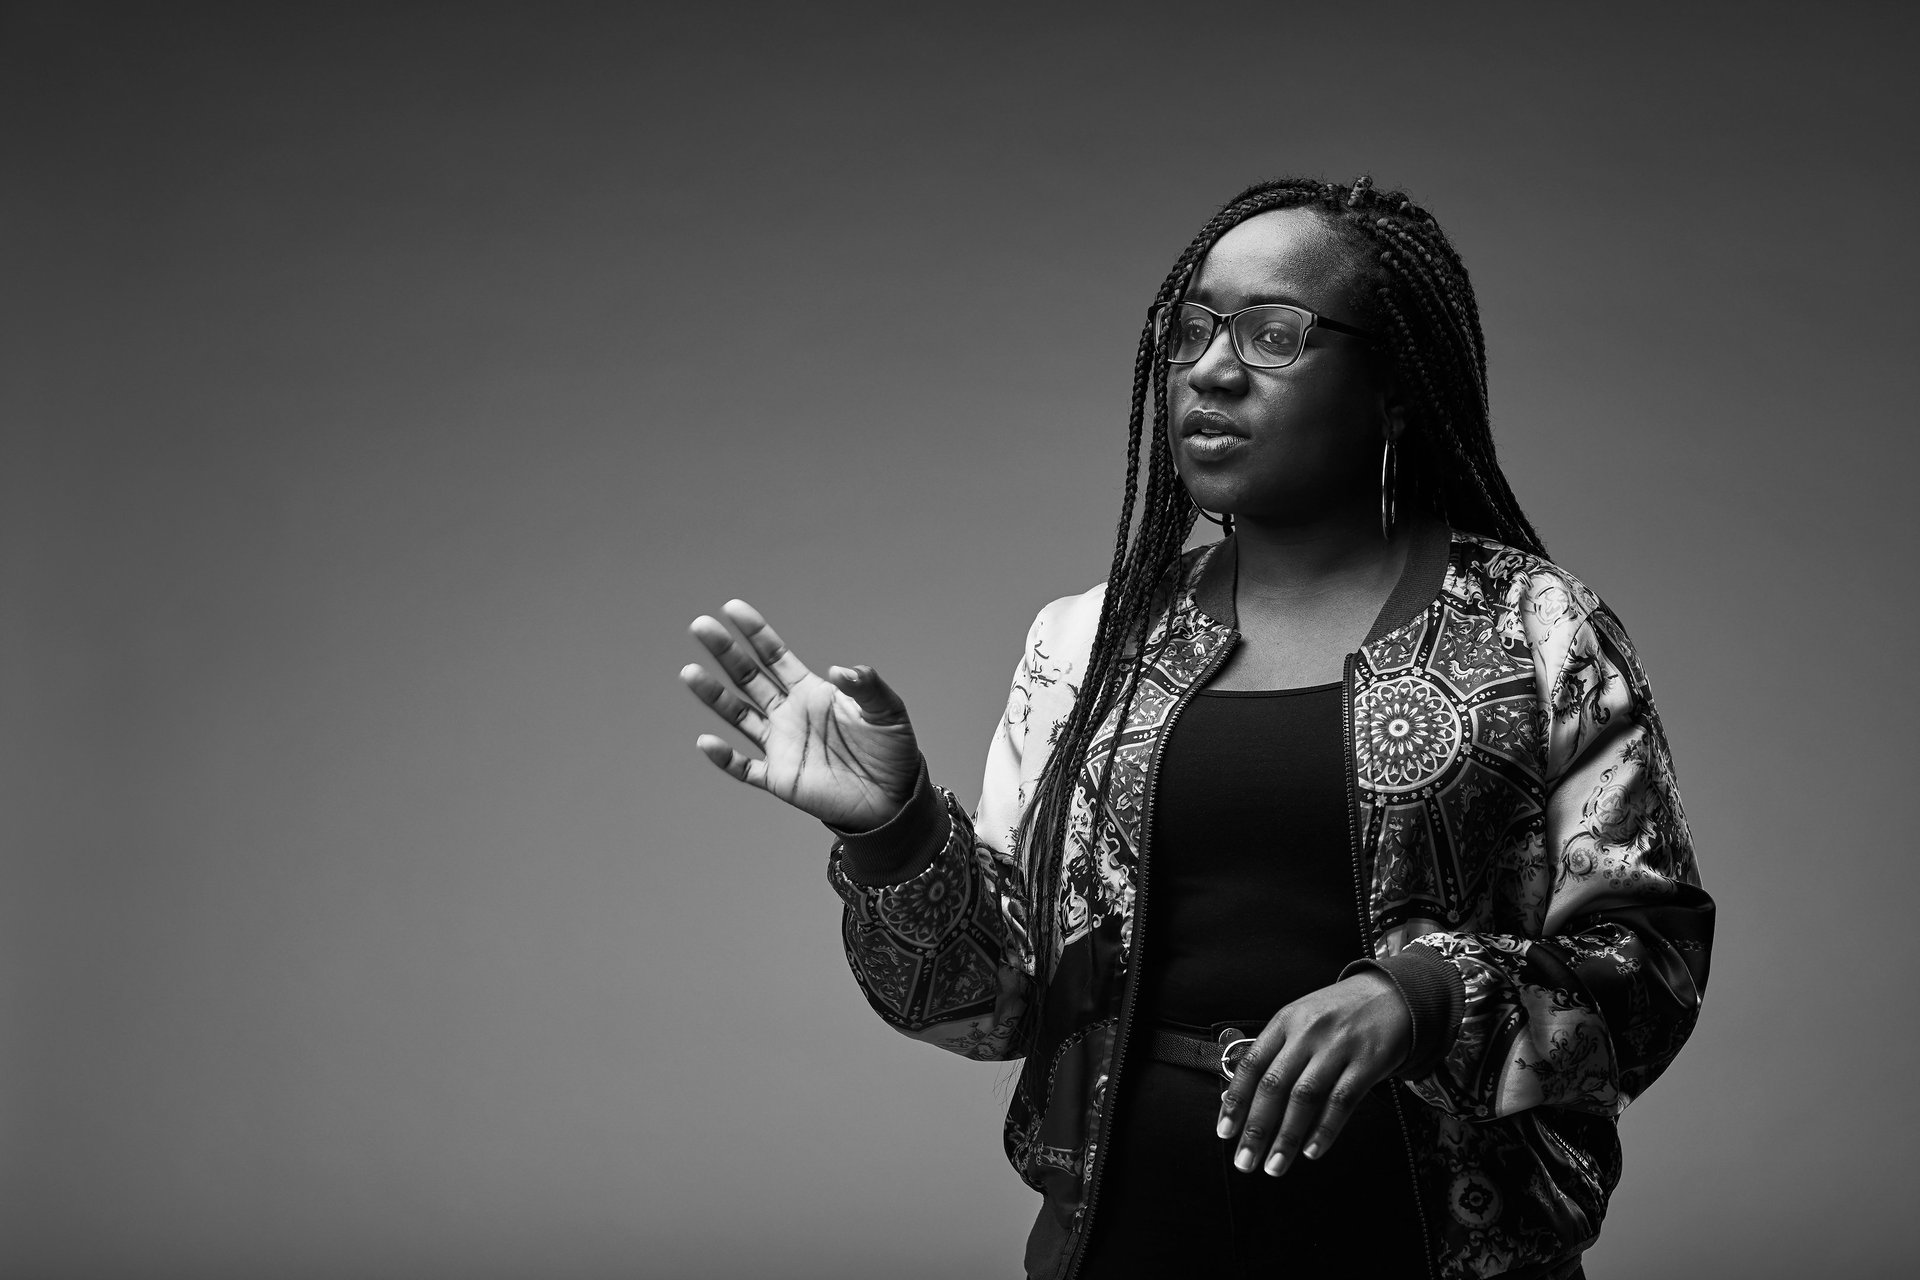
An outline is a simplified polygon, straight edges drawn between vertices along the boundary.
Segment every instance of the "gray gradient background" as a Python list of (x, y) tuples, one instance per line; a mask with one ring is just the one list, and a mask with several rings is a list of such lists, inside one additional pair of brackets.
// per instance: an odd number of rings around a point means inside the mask
[[(870, 1015), (843, 967), (820, 829), (715, 772), (692, 748), (706, 715), (675, 680), (692, 615), (745, 595), (814, 663), (872, 661), (907, 694), (936, 774), (968, 800), (1031, 613), (1105, 572), (1136, 322), (1164, 268), (1212, 208), (1246, 181), (1287, 169), (1406, 185), (1441, 214), (1476, 274), (1505, 468), (1558, 558), (1609, 598), (1641, 645), (1668, 721), (1721, 933), (1703, 1023), (1671, 1072), (1623, 1118), (1626, 1166), (1593, 1276), (1894, 1274), (1914, 1204), (1912, 699), (1916, 132), (1909, 82), (1916, 27), (1885, 8), (1555, 9), (1397, 5), (1054, 10), (733, 9), (699, 19), (620, 8), (9, 7), (4, 23), (5, 425), (1, 519), (0, 1268), (8, 1277), (804, 1277), (1013, 1275), (1035, 1203), (998, 1152), (1004, 1074), (905, 1041)], [(1170, 84), (1205, 109), (1157, 110)]]

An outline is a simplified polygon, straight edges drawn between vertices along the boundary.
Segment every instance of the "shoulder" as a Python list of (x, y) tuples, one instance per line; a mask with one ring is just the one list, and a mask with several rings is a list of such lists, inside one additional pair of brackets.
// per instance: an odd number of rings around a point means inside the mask
[(1107, 584), (1102, 582), (1079, 594), (1060, 597), (1050, 602), (1041, 609), (1034, 620), (1032, 630), (1036, 636), (1043, 635), (1059, 640), (1084, 636), (1086, 645), (1090, 646), (1105, 598)]
[(1607, 608), (1598, 595), (1572, 573), (1547, 558), (1480, 535), (1455, 531), (1443, 591), (1457, 602), (1511, 612), (1514, 622), (1532, 636), (1576, 630)]
[[(1063, 650), (1081, 655), (1090, 652), (1104, 606), (1108, 583), (1102, 582), (1076, 595), (1063, 596), (1048, 603), (1035, 618), (1029, 639), (1046, 638)], [(1191, 594), (1201, 572), (1221, 544), (1213, 543), (1185, 550), (1169, 568), (1159, 587), (1152, 607), (1157, 610), (1165, 605), (1168, 592), (1175, 589)]]
[(1601, 597), (1567, 569), (1543, 557), (1488, 538), (1456, 531), (1445, 590), (1460, 600), (1478, 600), (1500, 613), (1499, 626), (1515, 640), (1529, 646), (1543, 672), (1559, 681), (1602, 664), (1618, 669), (1639, 696), (1647, 696), (1647, 679), (1623, 624)]
[(1057, 598), (1040, 609), (1029, 628), (1020, 667), (1030, 687), (1046, 687), (1066, 692), (1077, 689), (1098, 628), (1106, 587), (1104, 581), (1081, 593)]

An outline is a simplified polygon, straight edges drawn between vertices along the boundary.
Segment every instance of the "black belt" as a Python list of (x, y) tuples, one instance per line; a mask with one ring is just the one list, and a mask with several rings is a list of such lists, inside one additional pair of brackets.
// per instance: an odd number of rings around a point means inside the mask
[(1255, 1042), (1241, 1027), (1231, 1026), (1221, 1029), (1216, 1039), (1197, 1037), (1158, 1027), (1151, 1029), (1148, 1045), (1149, 1056), (1156, 1061), (1197, 1070), (1231, 1080), (1241, 1060)]

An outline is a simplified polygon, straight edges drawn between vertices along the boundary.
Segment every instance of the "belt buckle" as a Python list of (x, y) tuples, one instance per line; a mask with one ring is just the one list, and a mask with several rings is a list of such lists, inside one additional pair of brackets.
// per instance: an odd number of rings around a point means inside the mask
[(1219, 1063), (1220, 1074), (1230, 1082), (1235, 1076), (1239, 1065), (1251, 1048), (1258, 1041), (1254, 1038), (1241, 1036), (1239, 1028), (1229, 1028), (1221, 1033), (1219, 1038), (1221, 1045)]

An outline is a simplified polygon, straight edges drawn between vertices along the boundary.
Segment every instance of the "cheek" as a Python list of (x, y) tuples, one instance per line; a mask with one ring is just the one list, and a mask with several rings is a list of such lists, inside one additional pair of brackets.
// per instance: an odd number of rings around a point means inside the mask
[(1365, 402), (1365, 395), (1348, 381), (1331, 377), (1303, 377), (1273, 387), (1265, 398), (1270, 410), (1276, 417), (1303, 425), (1326, 425), (1351, 422)]
[[(1176, 370), (1174, 376), (1169, 379), (1168, 388), (1169, 428), (1176, 427), (1183, 414), (1197, 403), (1198, 395), (1188, 384), (1181, 371)], [(1150, 386), (1148, 403), (1151, 407), (1151, 391)]]
[(1248, 452), (1246, 481), (1274, 494), (1346, 490), (1360, 483), (1369, 470), (1378, 468), (1378, 435), (1346, 396), (1309, 393), (1276, 397), (1254, 424), (1255, 448)]
[(1262, 431), (1283, 447), (1330, 458), (1355, 457), (1381, 438), (1383, 428), (1371, 399), (1366, 394), (1357, 394), (1354, 388), (1338, 384), (1296, 384), (1277, 389), (1258, 406)]

